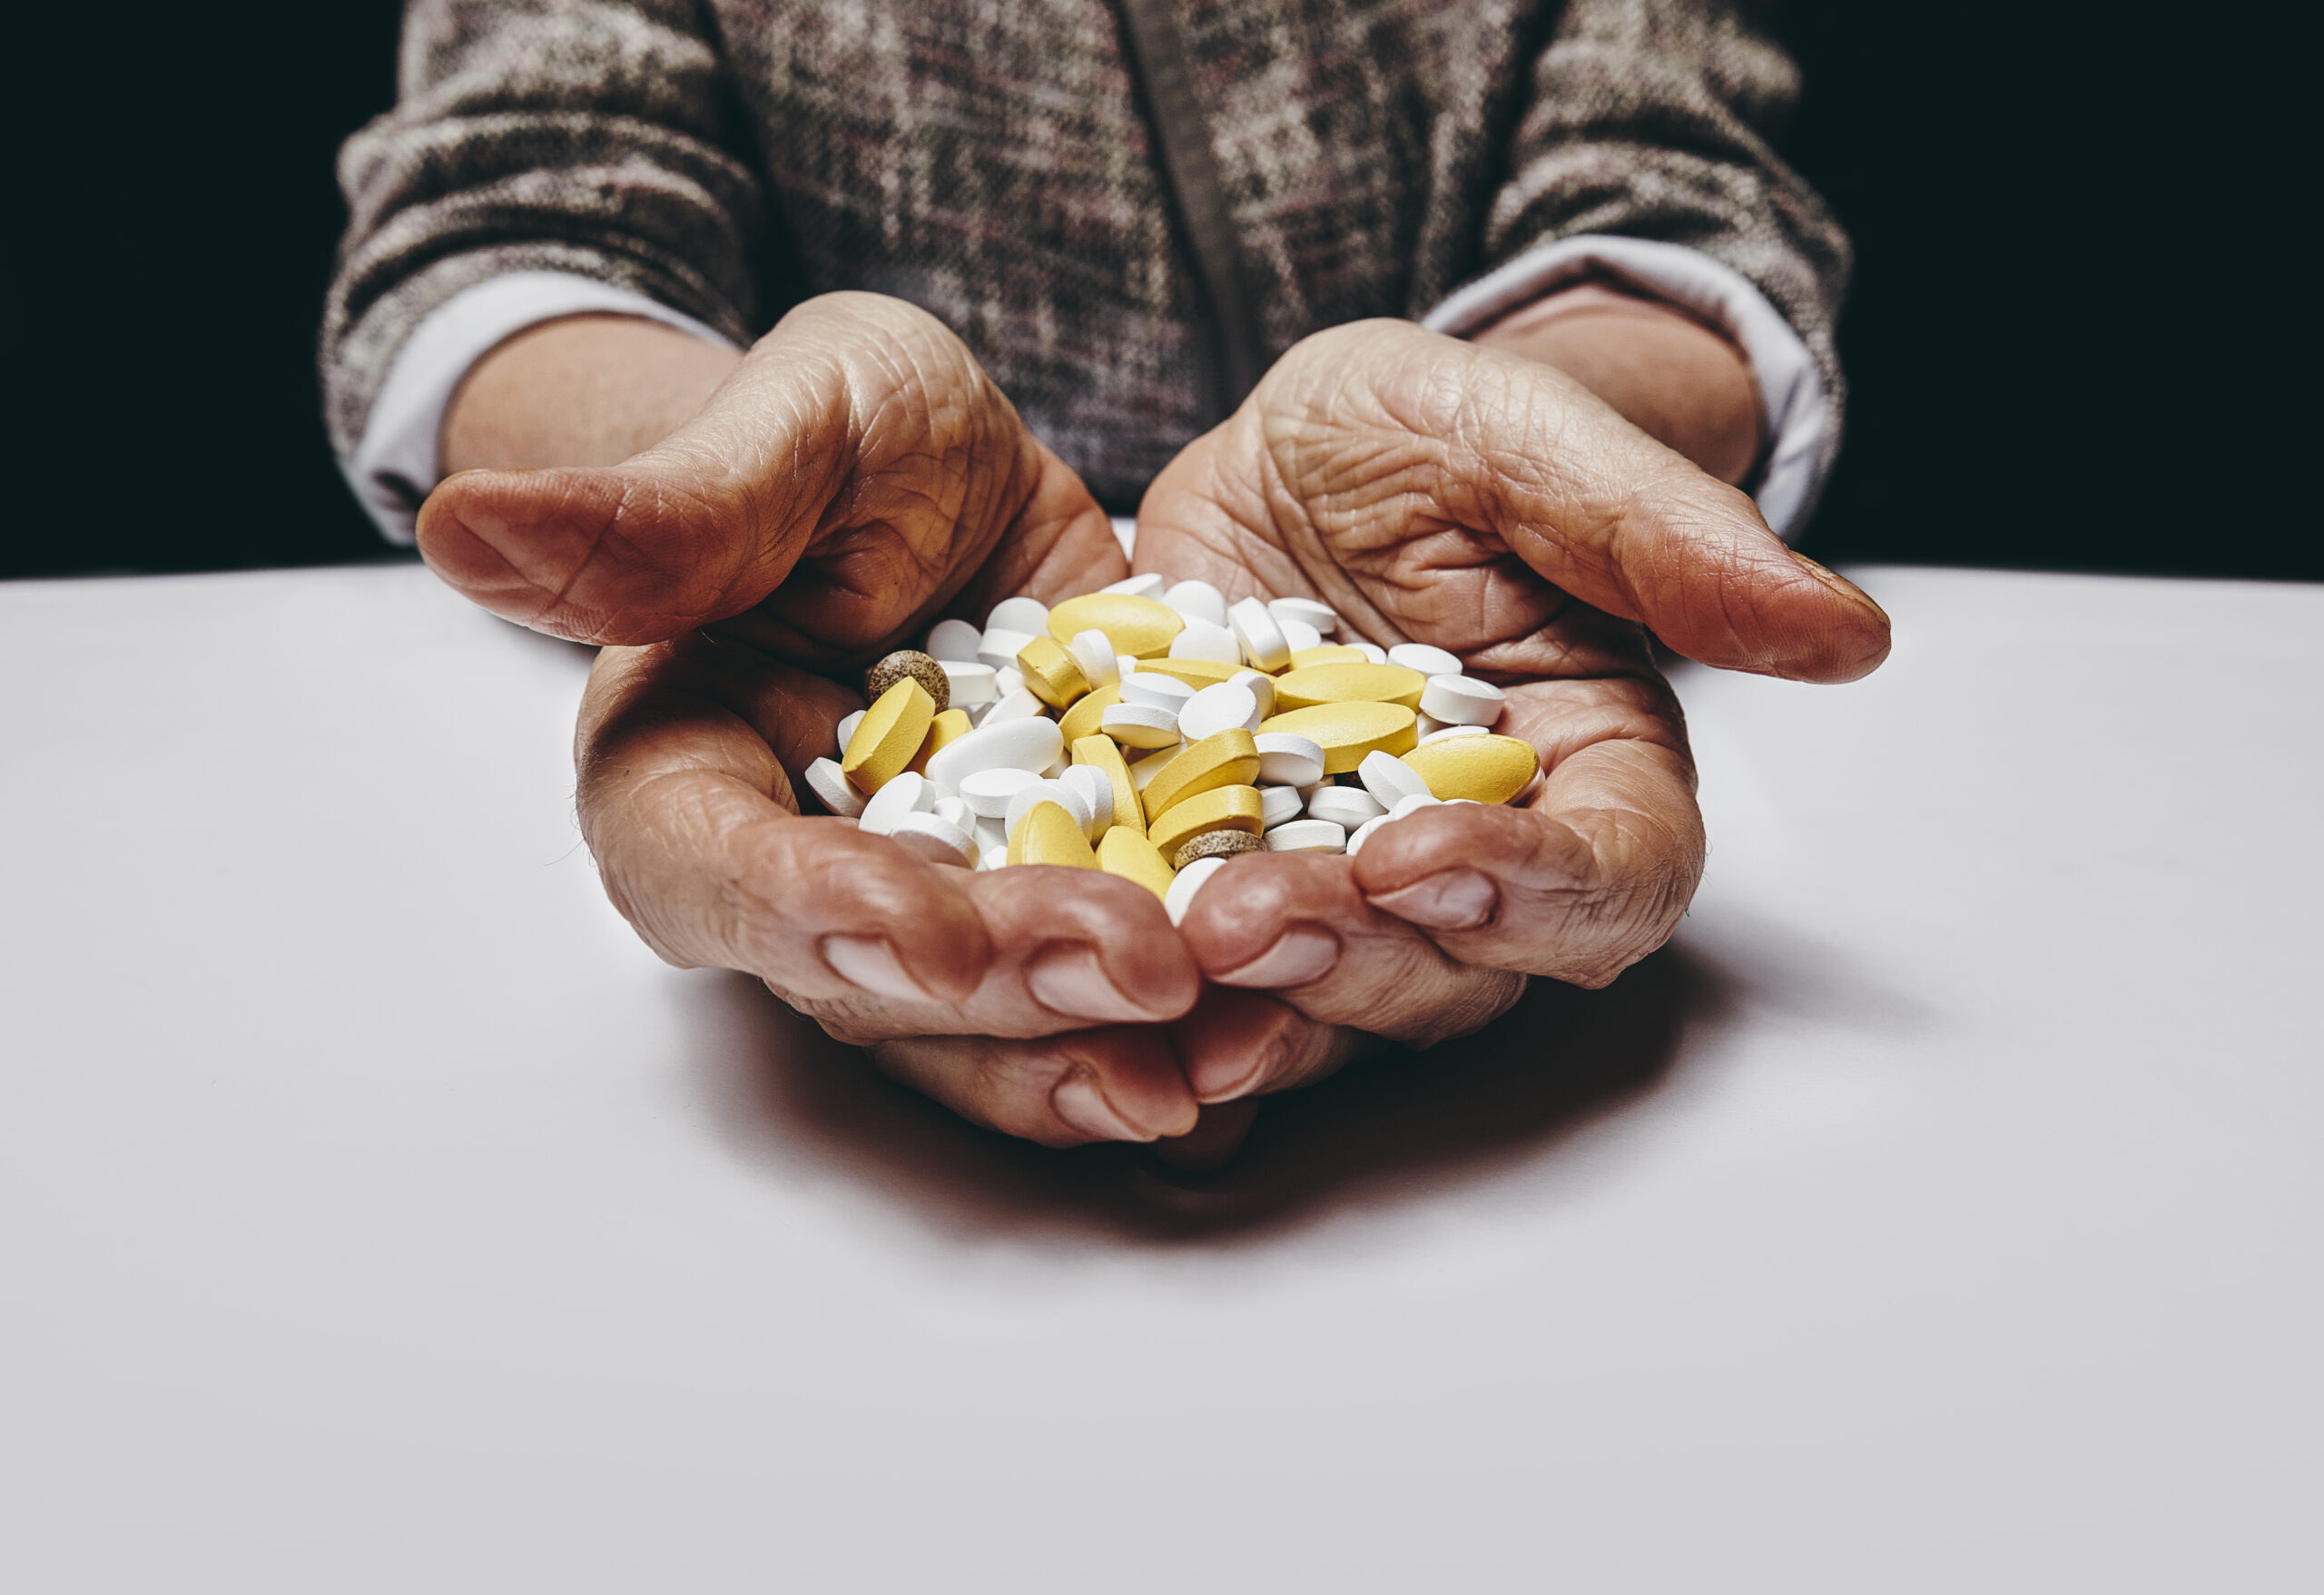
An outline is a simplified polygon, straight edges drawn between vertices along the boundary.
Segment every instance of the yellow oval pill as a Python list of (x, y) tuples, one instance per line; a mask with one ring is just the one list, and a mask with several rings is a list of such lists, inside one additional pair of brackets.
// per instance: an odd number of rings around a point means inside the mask
[(1090, 691), (1090, 684), (1078, 663), (1059, 642), (1047, 637), (1036, 637), (1019, 650), (1016, 659), (1027, 688), (1050, 708), (1062, 711)]
[(1167, 675), (1198, 690), (1225, 681), (1248, 666), (1210, 660), (1188, 658), (1159, 658), (1139, 663), (1139, 673)]
[(1416, 712), (1399, 704), (1359, 703), (1324, 704), (1279, 714), (1262, 722), (1258, 734), (1284, 733), (1304, 736), (1324, 748), (1326, 773), (1336, 774), (1356, 770), (1366, 753), (1377, 750), (1398, 755), (1413, 748), (1417, 742)]
[(1104, 710), (1120, 702), (1119, 684), (1109, 684), (1096, 689), (1078, 698), (1059, 719), (1060, 731), (1067, 745), (1099, 733)]
[(929, 759), (949, 743), (968, 733), (973, 726), (966, 710), (948, 709), (935, 714), (921, 748), (907, 767), (914, 773), (924, 774)]
[(1028, 811), (1009, 837), (1006, 860), (1007, 864), (1047, 864), (1089, 869), (1098, 867), (1079, 822), (1060, 804), (1041, 801)]
[(1316, 647), (1295, 651), (1290, 656), (1289, 669), (1297, 669), (1329, 664), (1354, 663), (1359, 664), (1368, 662), (1365, 655), (1355, 648), (1343, 645), (1323, 645)]
[(1050, 609), (1049, 625), (1051, 636), (1062, 644), (1088, 629), (1103, 631), (1118, 654), (1144, 659), (1164, 656), (1184, 624), (1178, 614), (1158, 601), (1132, 595), (1096, 593), (1068, 599)]
[(1255, 784), (1261, 763), (1252, 733), (1235, 726), (1187, 746), (1156, 773), (1141, 796), (1149, 822), (1185, 800), (1221, 787)]
[(1196, 837), (1214, 831), (1232, 829), (1256, 835), (1262, 828), (1263, 806), (1258, 789), (1250, 785), (1232, 785), (1217, 788), (1181, 801), (1149, 823), (1147, 836), (1166, 861), (1176, 861), (1180, 848)]
[(1098, 734), (1078, 738), (1071, 744), (1072, 763), (1092, 766), (1106, 777), (1113, 795), (1112, 827), (1131, 829), (1143, 837), (1144, 819), (1138, 793), (1120, 748), (1112, 739)]
[(1157, 898), (1165, 900), (1175, 873), (1162, 855), (1145, 836), (1118, 824), (1103, 834), (1096, 850), (1098, 867), (1104, 871), (1131, 880), (1151, 891)]
[(842, 772), (858, 790), (869, 794), (908, 768), (925, 740), (935, 714), (933, 699), (916, 680), (906, 677), (887, 689), (864, 714), (842, 757)]
[(1428, 679), (1420, 672), (1401, 665), (1344, 662), (1296, 667), (1275, 678), (1275, 701), (1278, 710), (1286, 711), (1324, 704), (1362, 702), (1394, 704), (1416, 710)]
[(1463, 798), (1484, 804), (1503, 804), (1525, 791), (1540, 770), (1538, 756), (1532, 745), (1514, 737), (1489, 734), (1448, 738), (1418, 746), (1403, 755), (1403, 762), (1426, 781), (1431, 793), (1445, 802)]

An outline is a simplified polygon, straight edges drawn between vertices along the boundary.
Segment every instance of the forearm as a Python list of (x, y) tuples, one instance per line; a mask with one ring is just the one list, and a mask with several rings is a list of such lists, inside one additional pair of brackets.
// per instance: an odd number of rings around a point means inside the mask
[(470, 370), (444, 415), (440, 456), (445, 473), (475, 468), (515, 469), (617, 464), (674, 433), (696, 412), (744, 357), (735, 350), (633, 317), (590, 315), (567, 318), (530, 328), (497, 347)]
[(1683, 313), (1657, 302), (1590, 283), (1552, 293), (1472, 335), (1472, 340), (1545, 363), (1574, 378), (1639, 428), (1722, 480), (1738, 484), (1750, 473), (1763, 448), (1763, 421), (1750, 367), (1739, 349), (1722, 335)]

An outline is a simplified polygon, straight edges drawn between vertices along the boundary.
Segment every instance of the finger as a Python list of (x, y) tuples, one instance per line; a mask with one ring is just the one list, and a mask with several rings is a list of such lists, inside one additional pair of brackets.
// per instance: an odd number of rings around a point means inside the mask
[(462, 472), (439, 486), (422, 507), (417, 533), (423, 556), (448, 582), (491, 612), (554, 635), (598, 643), (648, 643), (744, 612), (774, 592), (803, 557), (829, 553), (838, 567), (804, 583), (796, 601), (830, 613), (824, 635), (836, 630), (865, 642), (891, 631), (927, 599), (963, 579), (1048, 478), (1055, 462), (1029, 435), (965, 348), (932, 317), (901, 301), (868, 294), (832, 294), (797, 307), (768, 334), (690, 422), (667, 439), (616, 467)]
[(886, 1072), (989, 1128), (1058, 1147), (1102, 1141), (1150, 1142), (1195, 1131), (1199, 1113), (1162, 1029), (1128, 1025), (1026, 1039), (1006, 1039), (985, 1036), (931, 1036), (901, 1038), (874, 1047), (872, 1059)]
[(1317, 335), (1315, 351), (1285, 357), (1249, 401), (1269, 429), (1270, 449), (1292, 487), (1329, 517), (1332, 482), (1359, 469), (1398, 473), (1410, 517), (1443, 517), (1487, 529), (1550, 583), (1594, 606), (1648, 625), (1677, 651), (1709, 665), (1822, 682), (1854, 679), (1875, 668), (1889, 649), (1887, 616), (1855, 586), (1791, 551), (1769, 529), (1751, 500), (1641, 432), (1571, 379), (1545, 365), (1395, 322), (1366, 322)]
[(607, 650), (585, 696), (579, 751), (581, 822), (610, 896), (655, 951), (675, 964), (750, 970), (845, 1039), (864, 1043), (899, 1035), (958, 1032), (1027, 1037), (1108, 1022), (1165, 1020), (1186, 1011), (1198, 993), (1198, 975), (1153, 895), (1129, 881), (1096, 871), (1031, 868), (981, 873), (935, 864), (837, 819), (799, 817), (773, 748), (797, 742), (782, 724), (754, 724), (751, 717), (789, 713), (787, 684), (812, 679), (739, 648), (684, 651)]
[(1208, 1174), (1224, 1166), (1242, 1147), (1256, 1120), (1258, 1104), (1255, 1098), (1203, 1107), (1195, 1128), (1182, 1136), (1157, 1139), (1151, 1147), (1151, 1155), (1157, 1163), (1182, 1173)]
[[(1476, 1029), (1517, 1000), (1525, 982), (1518, 973), (1464, 965), (1405, 921), (1372, 907), (1357, 889), (1351, 861), (1337, 855), (1252, 853), (1232, 860), (1196, 896), (1180, 928), (1183, 940), (1206, 977), (1216, 983), (1266, 991), (1308, 1019), (1325, 1026), (1348, 1026), (1421, 1048)], [(1196, 1092), (1215, 1088), (1217, 1081), (1206, 1057)]]
[(1184, 1074), (1197, 1100), (1209, 1107), (1308, 1085), (1330, 1075), (1376, 1044), (1378, 1039), (1349, 1027), (1311, 1019), (1282, 998), (1268, 991), (1212, 984), (1192, 1010), (1170, 1028)]

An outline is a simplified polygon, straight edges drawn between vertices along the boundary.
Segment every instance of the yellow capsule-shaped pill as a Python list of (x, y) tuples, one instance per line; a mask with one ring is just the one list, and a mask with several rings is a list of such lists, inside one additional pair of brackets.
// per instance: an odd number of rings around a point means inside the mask
[(1047, 864), (1089, 869), (1098, 867), (1079, 822), (1060, 804), (1042, 801), (1028, 811), (1009, 837), (1006, 860), (1007, 864)]
[(1078, 698), (1059, 718), (1059, 723), (1064, 740), (1068, 746), (1080, 739), (1098, 734), (1104, 711), (1121, 701), (1119, 684), (1109, 684), (1096, 689)]
[(1204, 659), (1184, 658), (1159, 658), (1139, 663), (1139, 674), (1155, 674), (1168, 676), (1198, 690), (1227, 680), (1248, 666)]
[(935, 714), (920, 750), (907, 767), (914, 773), (924, 774), (928, 760), (945, 745), (974, 728), (966, 710), (949, 709)]
[(1494, 734), (1447, 738), (1416, 747), (1403, 755), (1403, 762), (1426, 781), (1431, 793), (1445, 802), (1463, 798), (1484, 804), (1502, 804), (1521, 794), (1531, 783), (1541, 768), (1535, 748), (1520, 739)]
[(1111, 738), (1099, 734), (1091, 734), (1075, 740), (1070, 743), (1072, 763), (1093, 767), (1106, 777), (1113, 798), (1111, 826), (1117, 829), (1129, 829), (1144, 836), (1144, 818), (1138, 793), (1119, 746)]
[(1090, 691), (1090, 684), (1083, 670), (1063, 645), (1049, 637), (1035, 637), (1018, 652), (1017, 662), (1028, 689), (1050, 708), (1062, 711)]
[(1135, 881), (1165, 901), (1175, 873), (1162, 855), (1144, 835), (1118, 825), (1104, 833), (1097, 848), (1098, 865), (1103, 871)]
[(1377, 750), (1398, 755), (1413, 748), (1417, 742), (1417, 716), (1413, 710), (1400, 704), (1360, 702), (1319, 704), (1276, 714), (1262, 722), (1258, 734), (1285, 733), (1309, 738), (1324, 749), (1326, 773), (1338, 774), (1355, 770), (1367, 753)]
[(1365, 702), (1395, 704), (1416, 710), (1428, 679), (1420, 672), (1404, 666), (1358, 662), (1317, 665), (1295, 668), (1275, 678), (1275, 704), (1282, 712), (1324, 704)]
[(1355, 648), (1344, 645), (1323, 645), (1316, 647), (1295, 651), (1290, 656), (1289, 669), (1294, 670), (1328, 664), (1367, 663), (1366, 656)]
[(1263, 808), (1259, 791), (1250, 784), (1220, 787), (1181, 801), (1148, 823), (1147, 838), (1166, 860), (1175, 862), (1180, 848), (1194, 838), (1216, 830), (1239, 830), (1256, 836), (1262, 828)]
[(1149, 823), (1183, 801), (1221, 787), (1255, 784), (1261, 762), (1252, 733), (1234, 726), (1187, 746), (1157, 773), (1145, 789), (1141, 798)]
[(1141, 659), (1164, 657), (1184, 624), (1178, 614), (1158, 601), (1132, 595), (1098, 593), (1068, 599), (1049, 610), (1050, 636), (1065, 644), (1083, 631), (1094, 628), (1105, 634), (1116, 653)]
[(886, 690), (863, 715), (842, 756), (842, 773), (860, 791), (869, 795), (909, 767), (924, 743), (935, 714), (934, 701), (919, 682), (907, 676)]

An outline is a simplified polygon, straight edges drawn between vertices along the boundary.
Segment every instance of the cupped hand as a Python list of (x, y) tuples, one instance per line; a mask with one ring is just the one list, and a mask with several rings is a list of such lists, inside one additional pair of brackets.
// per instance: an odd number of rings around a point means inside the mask
[(675, 964), (744, 970), (886, 1068), (982, 1124), (1051, 1144), (1175, 1135), (1193, 1127), (1196, 1110), (1159, 1022), (1184, 1014), (1198, 991), (1198, 974), (1153, 895), (1131, 882), (1093, 871), (1034, 867), (982, 874), (935, 864), (838, 819), (802, 816), (797, 781), (862, 697), (832, 676), (906, 642), (945, 609), (980, 616), (1001, 596), (1065, 597), (1128, 574), (1109, 522), (1077, 478), (1031, 436), (965, 348), (932, 318), (896, 300), (853, 293), (816, 300), (788, 315), (684, 428), (616, 467), (461, 473), (437, 489), (419, 523), (422, 552), (447, 580), (488, 609), (541, 629), (607, 646), (591, 675), (577, 736), (580, 821), (611, 898), (655, 950)]
[(1530, 975), (1598, 987), (1665, 940), (1694, 893), (1706, 853), (1682, 714), (1649, 652), (1649, 631), (1682, 655), (1713, 665), (1810, 681), (1849, 681), (1874, 669), (1888, 651), (1887, 617), (1853, 585), (1785, 548), (1744, 494), (1696, 468), (1551, 367), (1394, 322), (1363, 322), (1314, 336), (1287, 353), (1230, 420), (1187, 448), (1154, 484), (1140, 507), (1137, 567), (1209, 581), (1232, 597), (1314, 596), (1339, 612), (1349, 634), (1386, 646), (1412, 640), (1444, 647), (1509, 695), (1501, 731), (1533, 743), (1545, 775), (1521, 804), (1434, 806), (1377, 830), (1356, 857), (1264, 853), (1238, 857), (1198, 895), (1181, 930), (1211, 987), (1177, 1029), (1189, 1085), (1205, 1104), (1226, 1104), (1320, 1078), (1358, 1049), (1358, 1031), (1421, 1046), (1476, 1029), (1514, 1003)]

